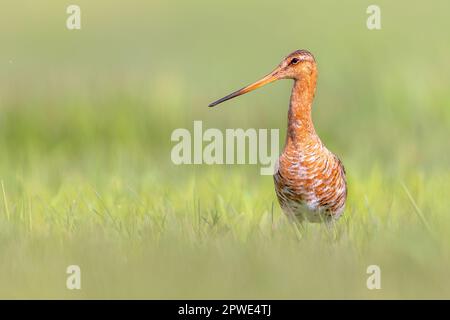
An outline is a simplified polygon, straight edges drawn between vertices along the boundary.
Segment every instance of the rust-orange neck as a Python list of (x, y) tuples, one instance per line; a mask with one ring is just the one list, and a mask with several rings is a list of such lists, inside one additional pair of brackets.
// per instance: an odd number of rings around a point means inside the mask
[(315, 68), (309, 74), (300, 78), (295, 80), (291, 95), (290, 105), (288, 115), (288, 127), (286, 141), (286, 145), (292, 144), (296, 145), (310, 142), (311, 139), (317, 137), (312, 120), (311, 113), (312, 102), (313, 102), (315, 92), (317, 77), (317, 72)]

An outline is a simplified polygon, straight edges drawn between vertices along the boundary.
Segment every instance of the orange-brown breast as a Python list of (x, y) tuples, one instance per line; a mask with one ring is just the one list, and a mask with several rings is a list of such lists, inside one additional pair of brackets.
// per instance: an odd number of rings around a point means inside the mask
[(300, 143), (288, 143), (279, 159), (278, 166), (274, 175), (275, 189), (281, 206), (285, 213), (291, 216), (294, 215), (301, 220), (306, 219), (312, 222), (317, 222), (331, 218), (338, 218), (342, 213), (344, 209), (347, 193), (345, 173), (344, 167), (339, 159), (325, 147), (317, 136), (313, 136)]

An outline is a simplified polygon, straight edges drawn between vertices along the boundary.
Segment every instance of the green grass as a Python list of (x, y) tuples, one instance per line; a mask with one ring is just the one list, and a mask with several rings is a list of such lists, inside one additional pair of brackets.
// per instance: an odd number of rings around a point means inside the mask
[[(365, 30), (365, 4), (358, 1), (274, 4), (248, 3), (238, 6), (233, 1), (214, 6), (205, 1), (139, 3), (124, 7), (116, 0), (102, 6), (80, 0), (83, 15), (82, 30), (74, 33), (64, 29), (65, 7), (44, 0), (40, 6), (11, 2), (2, 13), (17, 19), (0, 19), (0, 35), (5, 42), (0, 57), (0, 298), (450, 298), (450, 239), (450, 181), (448, 137), (450, 126), (449, 45), (444, 32), (450, 25), (445, 14), (450, 7), (444, 0), (424, 8), (405, 2), (380, 1), (384, 29), (374, 32)], [(271, 177), (259, 175), (259, 166), (174, 166), (170, 160), (171, 132), (178, 127), (192, 130), (193, 120), (202, 120), (206, 128), (280, 128), (280, 144), (284, 141), (288, 97), (291, 83), (284, 81), (211, 111), (206, 104), (270, 71), (284, 55), (297, 48), (311, 49), (319, 63), (319, 83), (313, 114), (317, 130), (325, 144), (342, 158), (348, 172), (349, 198), (345, 214), (332, 230), (320, 225), (309, 225), (302, 231), (286, 221), (277, 203)], [(82, 269), (82, 291), (66, 290), (66, 268), (75, 263)], [(366, 268), (373, 263), (382, 267), (381, 291), (366, 289)], [(249, 30), (260, 30), (248, 40)]]

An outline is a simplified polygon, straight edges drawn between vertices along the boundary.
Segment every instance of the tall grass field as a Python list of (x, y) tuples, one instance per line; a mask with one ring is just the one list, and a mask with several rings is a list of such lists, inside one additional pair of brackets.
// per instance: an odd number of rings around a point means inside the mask
[[(0, 15), (0, 299), (101, 299), (112, 298), (135, 299), (386, 299), (450, 299), (450, 43), (448, 39), (450, 2), (437, 0), (424, 4), (408, 1), (238, 1), (175, 0), (127, 1), (75, 1), (81, 9), (81, 30), (68, 30), (66, 26), (68, 1), (3, 0)], [(284, 143), (291, 81), (281, 81), (212, 109), (207, 104), (271, 71), (284, 56), (297, 49), (307, 49), (315, 55), (320, 73), (313, 109), (315, 128), (325, 145), (342, 159), (347, 171), (349, 195), (344, 216), (331, 228), (315, 223), (301, 228), (289, 222), (278, 205), (271, 176), (260, 175), (260, 165), (175, 165), (171, 159), (171, 132), (182, 127), (192, 131), (194, 121), (202, 121), (204, 128), (231, 129), (280, 129), (280, 151)], [(381, 30), (368, 30), (366, 8), (373, 3), (381, 8)], [(73, 264), (81, 269), (81, 290), (67, 289), (67, 268)], [(368, 289), (368, 267), (376, 265), (381, 272), (381, 289)]]

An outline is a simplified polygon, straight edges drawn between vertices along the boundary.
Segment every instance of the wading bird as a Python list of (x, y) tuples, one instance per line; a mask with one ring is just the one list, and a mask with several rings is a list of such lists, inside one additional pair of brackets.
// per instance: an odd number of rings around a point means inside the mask
[(317, 67), (315, 59), (311, 53), (305, 50), (297, 50), (289, 55), (270, 73), (258, 81), (232, 93), (210, 104), (210, 108), (223, 102), (251, 91), (280, 79), (293, 79), (294, 83), (291, 95), (288, 116), (288, 126), (284, 149), (275, 168), (274, 178), (275, 190), (281, 207), (288, 217), (295, 217), (298, 221), (321, 222), (330, 222), (340, 217), (344, 210), (347, 194), (347, 188), (344, 168), (339, 158), (326, 148), (316, 133), (311, 116), (311, 108), (315, 93), (317, 77)]

